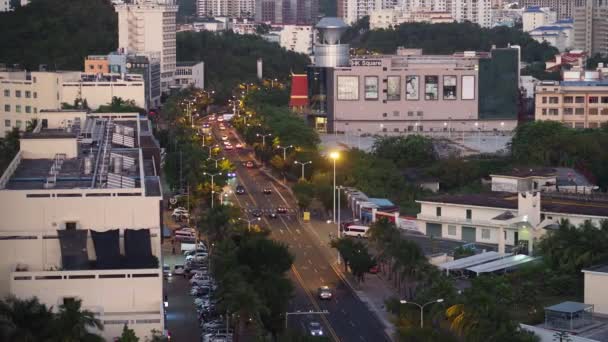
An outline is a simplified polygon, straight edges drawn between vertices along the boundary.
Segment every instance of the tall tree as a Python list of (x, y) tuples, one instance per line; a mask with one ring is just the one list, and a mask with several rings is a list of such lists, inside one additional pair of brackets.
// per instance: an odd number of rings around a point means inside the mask
[(79, 342), (83, 341), (88, 342), (104, 341), (102, 337), (89, 331), (91, 329), (103, 330), (103, 326), (100, 320), (96, 318), (93, 312), (86, 310), (82, 310), (81, 306), (82, 302), (80, 299), (66, 300), (62, 305), (59, 306), (59, 312), (55, 320), (54, 326), (56, 329), (56, 334), (61, 342)]
[(20, 299), (13, 296), (9, 296), (0, 302), (0, 336), (2, 341), (29, 342), (46, 341), (52, 336), (53, 314), (51, 310), (39, 302), (37, 298), (24, 299)]

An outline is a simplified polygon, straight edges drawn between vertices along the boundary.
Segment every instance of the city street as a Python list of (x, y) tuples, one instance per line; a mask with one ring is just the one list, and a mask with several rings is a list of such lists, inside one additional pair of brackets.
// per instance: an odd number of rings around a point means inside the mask
[[(251, 154), (245, 150), (231, 150), (223, 154), (236, 165), (237, 183), (244, 186), (246, 194), (234, 196), (231, 200), (241, 207), (244, 219), (254, 219), (250, 214), (253, 209), (261, 209), (266, 212), (259, 223), (272, 231), (272, 237), (288, 245), (295, 258), (291, 276), (295, 285), (295, 296), (289, 309), (293, 311), (328, 311), (327, 315), (307, 315), (289, 316), (289, 327), (295, 329), (310, 321), (317, 321), (323, 323), (325, 334), (337, 341), (384, 341), (389, 340), (380, 321), (358, 298), (333, 268), (333, 264), (336, 260), (336, 253), (313, 236), (305, 226), (298, 220), (297, 207), (287, 190), (256, 168), (246, 168), (242, 163), (253, 159)], [(317, 289), (325, 284), (333, 290), (333, 300), (322, 301), (317, 298)], [(288, 209), (286, 214), (280, 214), (274, 219), (268, 217), (266, 213), (282, 206)], [(233, 130), (221, 132), (235, 144), (239, 141)], [(266, 187), (272, 188), (272, 194), (265, 194), (261, 191)]]

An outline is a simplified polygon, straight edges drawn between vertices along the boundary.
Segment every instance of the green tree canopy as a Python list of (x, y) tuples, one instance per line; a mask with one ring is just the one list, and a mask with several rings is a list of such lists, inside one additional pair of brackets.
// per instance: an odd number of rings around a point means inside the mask
[(407, 135), (409, 136), (389, 137), (382, 137), (377, 139), (374, 143), (372, 148), (374, 153), (379, 157), (393, 161), (399, 168), (412, 167), (420, 167), (428, 165), (436, 159), (432, 140), (422, 135)]

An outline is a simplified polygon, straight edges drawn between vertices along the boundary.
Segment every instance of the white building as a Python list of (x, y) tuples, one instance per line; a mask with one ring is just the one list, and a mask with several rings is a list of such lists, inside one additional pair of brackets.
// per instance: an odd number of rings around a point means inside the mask
[[(11, 7), (11, 0), (0, 0), (0, 12), (5, 12), (14, 10)], [(19, 0), (21, 6), (26, 6), (31, 1), (27, 0)]]
[(572, 27), (565, 27), (553, 25), (549, 26), (540, 26), (529, 32), (530, 36), (535, 40), (540, 43), (546, 42), (551, 45), (557, 48), (560, 52), (564, 52), (572, 47), (572, 41), (573, 31)]
[(423, 22), (435, 24), (436, 23), (452, 23), (454, 20), (450, 12), (430, 11), (423, 10), (405, 11), (398, 9), (382, 9), (380, 10), (375, 10), (370, 13), (370, 29), (388, 29), (391, 27), (395, 27), (400, 24), (404, 23)]
[(550, 24), (556, 22), (557, 18), (557, 12), (551, 9), (551, 8), (535, 6), (525, 8), (522, 16), (523, 32), (529, 32), (541, 26), (545, 26)]
[(255, 0), (196, 0), (196, 13), (199, 18), (223, 17), (242, 18), (252, 18), (255, 13)]
[(99, 332), (108, 342), (119, 336), (125, 323), (141, 338), (149, 336), (152, 329), (163, 331), (164, 325), (161, 259), (161, 211), (162, 189), (157, 173), (159, 153), (153, 138), (150, 123), (135, 113), (106, 113), (97, 115), (76, 111), (43, 112), (34, 132), (23, 134), (20, 150), (0, 179), (0, 297), (13, 294), (20, 298), (38, 297), (40, 301), (55, 310), (66, 301), (80, 298), (84, 309), (91, 310), (104, 325), (104, 330)]
[(459, 22), (468, 21), (475, 23), (483, 27), (488, 28), (492, 27), (492, 13), (491, 0), (447, 0), (452, 2), (449, 6), (451, 8), (451, 12), (454, 19)]
[(181, 89), (186, 88), (190, 86), (197, 88), (204, 89), (204, 62), (178, 62), (176, 69), (173, 86)]
[(383, 0), (337, 0), (337, 11), (338, 17), (342, 18), (345, 23), (350, 25), (354, 23), (365, 16), (369, 15), (372, 11), (384, 8), (383, 7)]
[(495, 192), (490, 194), (456, 195), (441, 195), (430, 199), (417, 201), (421, 206), (421, 212), (417, 215), (418, 225), (418, 230), (429, 236), (463, 241), (498, 245), (499, 252), (504, 252), (506, 245), (526, 245), (531, 252), (536, 240), (544, 234), (547, 229), (555, 229), (562, 219), (568, 219), (570, 223), (578, 226), (588, 220), (599, 226), (600, 222), (608, 218), (608, 202), (594, 200), (590, 197), (585, 197), (569, 194), (538, 192), (524, 192), (515, 194), (507, 192)]
[(39, 117), (39, 113), (43, 110), (56, 110), (61, 108), (63, 103), (73, 104), (75, 99), (86, 99), (89, 107), (94, 110), (100, 106), (111, 102), (113, 96), (119, 97), (125, 100), (134, 100), (137, 105), (146, 108), (144, 83), (141, 75), (126, 75), (112, 74), (101, 77), (74, 71), (45, 72), (7, 71), (1, 71), (0, 76), (0, 122), (2, 129), (0, 129), (0, 137), (15, 127), (25, 130), (27, 122)]
[(604, 315), (608, 315), (608, 298), (605, 291), (608, 284), (608, 265), (601, 265), (581, 270), (584, 274), (584, 303), (594, 305), (594, 313)]
[(308, 55), (312, 55), (314, 42), (315, 41), (316, 31), (312, 26), (306, 25), (281, 25), (279, 33), (279, 45), (287, 50)]
[(161, 90), (166, 91), (171, 84), (176, 64), (176, 14), (179, 7), (170, 0), (134, 0), (133, 4), (121, 4), (115, 5), (115, 9), (118, 14), (118, 24), (119, 38), (118, 47), (124, 51), (145, 53), (150, 52), (159, 52), (161, 61)]

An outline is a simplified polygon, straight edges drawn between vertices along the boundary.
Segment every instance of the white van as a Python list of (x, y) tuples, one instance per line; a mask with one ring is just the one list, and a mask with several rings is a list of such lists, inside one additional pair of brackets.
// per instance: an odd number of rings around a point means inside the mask
[(196, 236), (193, 232), (185, 231), (181, 231), (179, 230), (174, 232), (176, 241), (187, 242), (195, 242), (196, 240)]
[(370, 228), (366, 226), (355, 225), (351, 225), (347, 227), (345, 227), (342, 231), (342, 235), (345, 236), (349, 236), (361, 238), (362, 237), (367, 237), (367, 232)]

